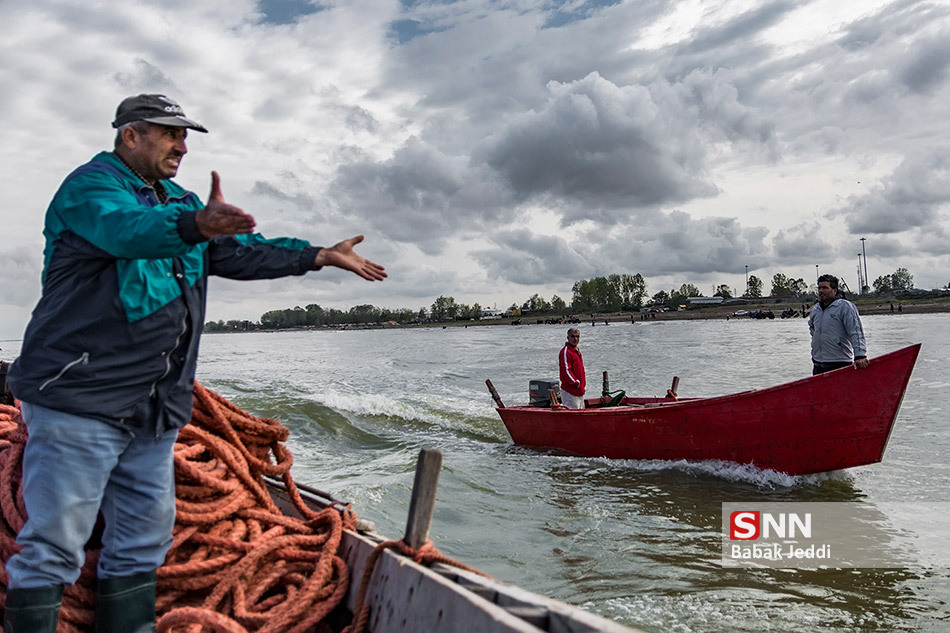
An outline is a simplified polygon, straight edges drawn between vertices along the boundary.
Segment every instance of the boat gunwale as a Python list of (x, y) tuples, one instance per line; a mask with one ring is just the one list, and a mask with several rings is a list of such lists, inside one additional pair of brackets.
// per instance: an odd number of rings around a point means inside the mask
[[(763, 396), (771, 393), (794, 388), (807, 384), (841, 377), (839, 372), (860, 371), (868, 371), (870, 367), (859, 370), (851, 366), (816, 375), (808, 376), (793, 381), (758, 389), (753, 389), (716, 396), (675, 399), (653, 398), (658, 401), (654, 407), (647, 404), (626, 404), (627, 397), (621, 405), (614, 407), (590, 407), (583, 409), (554, 409), (542, 406), (518, 405), (495, 408), (501, 414), (508, 411), (530, 411), (537, 414), (574, 415), (588, 416), (605, 415), (614, 412), (628, 412), (632, 410), (656, 410), (694, 406), (716, 405), (727, 403), (731, 400)], [(892, 360), (896, 357), (907, 354), (914, 354), (914, 361), (910, 365), (910, 371), (906, 373), (900, 400), (902, 400), (922, 343), (916, 343), (871, 359), (871, 367), (885, 359)], [(650, 399), (647, 397), (635, 398), (628, 399)], [(585, 402), (598, 402), (593, 399)]]
[[(663, 402), (662, 406), (621, 406), (578, 410), (525, 406), (495, 408), (516, 446), (541, 450), (551, 450), (584, 457), (702, 461), (719, 460), (798, 475), (837, 470), (881, 462), (921, 348), (919, 342), (873, 358), (869, 368), (847, 367), (761, 389), (708, 398)], [(816, 427), (815, 407), (835, 401), (844, 389), (853, 389), (863, 382), (879, 388), (873, 394), (886, 394), (877, 413), (866, 409), (856, 418), (823, 418)], [(726, 429), (742, 431), (737, 442), (725, 445), (720, 438)], [(799, 423), (789, 411), (804, 409), (812, 416), (805, 424)], [(870, 393), (855, 401), (870, 404)], [(760, 452), (764, 445), (771, 453)], [(699, 419), (708, 422), (697, 426)], [(741, 412), (741, 418), (730, 417)]]
[[(563, 633), (644, 633), (567, 603), (543, 596), (504, 582), (441, 563), (426, 567), (389, 549), (384, 551), (377, 561), (367, 593), (367, 600), (376, 611), (370, 618), (370, 629), (376, 633), (395, 633), (407, 630), (460, 630), (448, 622), (442, 623), (445, 628), (430, 629), (425, 627), (416, 629), (405, 619), (412, 610), (406, 607), (401, 616), (397, 611), (404, 606), (402, 602), (395, 604), (385, 599), (386, 583), (394, 583), (397, 573), (410, 578), (421, 587), (427, 584), (433, 593), (470, 603), (456, 608), (478, 614), (482, 622), (465, 621), (466, 629), (472, 633), (537, 633), (547, 631)], [(365, 566), (372, 550), (387, 539), (377, 533), (371, 522), (358, 522), (358, 531), (344, 530), (340, 556), (344, 559), (350, 572), (350, 584), (345, 601), (346, 608), (352, 613)], [(318, 510), (330, 507), (340, 511), (349, 504), (323, 495), (319, 490), (316, 494), (298, 484), (300, 496), (308, 506)], [(268, 478), (264, 481), (278, 506), (287, 515), (299, 517), (299, 513), (293, 505), (282, 481)], [(360, 530), (359, 525), (370, 526)]]

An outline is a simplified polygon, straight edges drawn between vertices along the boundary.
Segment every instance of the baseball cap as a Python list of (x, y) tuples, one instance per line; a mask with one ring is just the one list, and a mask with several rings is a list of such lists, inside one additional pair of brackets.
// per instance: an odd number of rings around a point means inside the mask
[(113, 129), (137, 121), (145, 121), (151, 123), (170, 126), (185, 127), (201, 132), (209, 132), (206, 128), (199, 123), (187, 118), (179, 104), (165, 95), (157, 94), (141, 94), (123, 99), (116, 111), (116, 117), (112, 124)]

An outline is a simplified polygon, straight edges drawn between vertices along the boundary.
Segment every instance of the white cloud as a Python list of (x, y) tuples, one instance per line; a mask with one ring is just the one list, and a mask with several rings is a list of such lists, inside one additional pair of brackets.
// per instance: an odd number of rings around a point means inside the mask
[(950, 149), (943, 147), (921, 149), (920, 153), (909, 153), (903, 162), (889, 175), (865, 194), (849, 197), (846, 205), (832, 211), (831, 216), (843, 215), (849, 230), (854, 234), (894, 234), (916, 229), (925, 234), (944, 231), (950, 210), (950, 190), (946, 187), (950, 179)]
[(740, 283), (744, 266), (810, 279), (814, 265), (851, 271), (861, 237), (868, 237), (870, 268), (922, 270), (935, 279), (950, 278), (948, 240), (946, 103), (950, 102), (950, 6), (939, 2), (694, 0), (685, 2), (572, 3), (500, 2), (405, 3), (389, 0), (330, 3), (135, 1), (102, 5), (37, 1), (5, 4), (0, 33), (0, 115), (6, 123), (0, 134), (7, 160), (0, 176), (5, 198), (0, 217), (5, 246), (4, 306), (2, 337), (20, 335), (40, 287), (42, 213), (63, 176), (98, 151), (112, 146), (111, 118), (118, 100), (137, 92), (168, 92), (212, 132), (192, 135), (178, 181), (205, 197), (211, 168), (222, 174), (225, 198), (252, 211), (265, 235), (292, 234), (325, 245), (363, 231), (365, 254), (387, 265), (393, 277), (374, 286), (333, 272), (254, 285), (214, 283), (208, 313), (255, 319), (266, 309), (315, 302), (345, 309), (359, 303), (418, 308), (443, 293), (466, 303), (519, 303), (535, 292), (566, 294), (575, 279), (616, 272), (642, 272), (653, 285)]

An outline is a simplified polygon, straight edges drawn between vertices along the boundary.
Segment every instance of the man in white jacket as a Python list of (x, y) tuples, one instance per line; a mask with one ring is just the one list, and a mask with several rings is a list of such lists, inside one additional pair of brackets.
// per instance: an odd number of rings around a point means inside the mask
[(868, 366), (867, 349), (861, 321), (856, 306), (851, 302), (838, 296), (838, 278), (827, 274), (818, 278), (818, 290), (819, 300), (811, 309), (809, 324), (812, 340), (813, 375), (853, 365), (859, 370)]

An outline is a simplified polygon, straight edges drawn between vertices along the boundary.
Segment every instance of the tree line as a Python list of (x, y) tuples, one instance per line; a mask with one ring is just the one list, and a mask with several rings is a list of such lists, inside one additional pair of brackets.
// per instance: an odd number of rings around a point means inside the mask
[[(204, 330), (212, 332), (243, 331), (257, 329), (279, 329), (309, 327), (334, 327), (352, 324), (365, 325), (404, 324), (482, 319), (483, 309), (477, 302), (472, 305), (457, 303), (454, 297), (440, 295), (431, 305), (417, 310), (380, 308), (369, 304), (355, 306), (346, 311), (313, 304), (265, 312), (258, 323), (246, 320), (209, 321)], [(688, 298), (705, 296), (693, 283), (684, 283), (678, 289), (662, 290), (650, 295), (644, 278), (640, 273), (632, 274), (616, 274), (573, 282), (570, 304), (556, 294), (549, 301), (535, 293), (521, 304), (513, 303), (507, 310), (508, 314), (555, 315), (631, 311), (651, 306), (677, 307)], [(816, 290), (801, 278), (793, 279), (779, 272), (772, 276), (770, 297), (812, 297)], [(913, 275), (905, 268), (898, 268), (893, 274), (880, 276), (873, 284), (875, 294), (884, 294), (913, 288)], [(745, 298), (762, 298), (764, 281), (755, 275), (749, 275), (747, 291), (738, 296)], [(734, 299), (738, 294), (726, 284), (714, 285), (712, 296)]]

